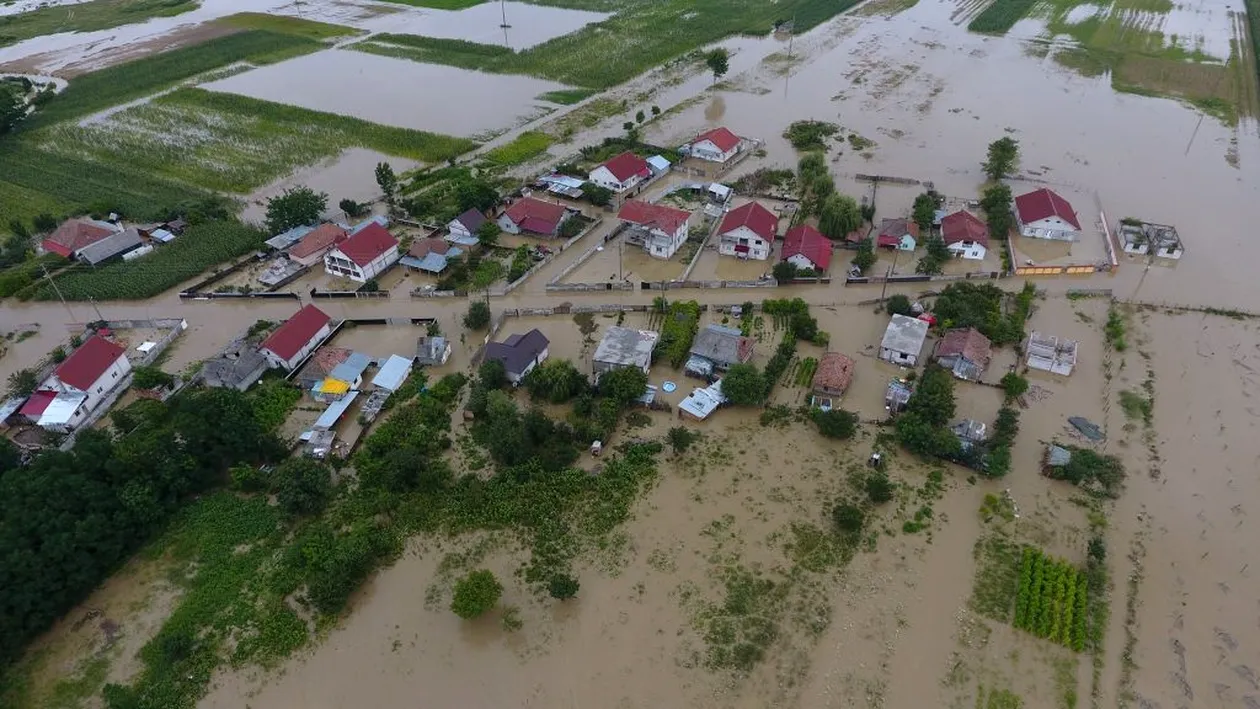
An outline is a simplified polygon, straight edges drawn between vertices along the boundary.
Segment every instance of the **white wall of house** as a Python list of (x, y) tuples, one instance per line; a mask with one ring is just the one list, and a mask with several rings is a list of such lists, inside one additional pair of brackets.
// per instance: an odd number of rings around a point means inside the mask
[(619, 181), (607, 168), (601, 165), (589, 173), (588, 177), (589, 181), (616, 192), (623, 192), (628, 190), (639, 184), (644, 179), (640, 174), (633, 175), (624, 182)]
[(521, 230), (517, 224), (510, 219), (506, 213), (497, 218), (497, 222), (501, 230), (507, 233), (513, 234), (517, 234), (521, 233)]
[(644, 244), (645, 249), (653, 258), (668, 259), (672, 257), (686, 240), (688, 235), (688, 224), (684, 222), (675, 232), (671, 234), (659, 229), (651, 229), (650, 237)]
[[(49, 376), (42, 385), (41, 389), (66, 392), (77, 392), (81, 391), (88, 396), (80, 407), (84, 417), (98, 406), (101, 402), (119, 383), (132, 369), (131, 363), (124, 353), (108, 369), (103, 372), (87, 390), (81, 390), (63, 382), (54, 374)], [(72, 428), (83, 417), (76, 414), (77, 419), (71, 419)]]
[(332, 247), (330, 244), (329, 249), (321, 249), (305, 257), (300, 258), (289, 255), (290, 260), (303, 266), (312, 266), (324, 260), (325, 256)]
[(986, 247), (976, 242), (966, 241), (950, 244), (947, 248), (956, 257), (972, 260), (982, 260), (985, 258), (987, 251)]
[(799, 269), (803, 269), (818, 270), (816, 265), (802, 254), (794, 254), (786, 260), (791, 263)]
[(283, 359), (276, 353), (267, 348), (259, 349), (271, 366), (283, 368), (290, 371), (316, 348), (331, 332), (331, 323), (325, 323), (315, 335), (291, 358), (287, 360)]
[[(741, 257), (758, 260), (765, 260), (769, 258), (771, 249), (771, 243), (764, 240), (744, 224), (720, 235), (719, 252), (722, 255)], [(749, 250), (745, 253), (738, 251), (736, 247), (741, 245), (747, 246)]]
[(912, 353), (904, 352), (885, 347), (881, 347), (879, 357), (884, 360), (897, 365), (912, 367), (917, 366), (918, 353)]
[(471, 232), (457, 218), (449, 222), (447, 226), (449, 234), (454, 237), (460, 237), (467, 238), (473, 236)]
[(1081, 233), (1070, 224), (1056, 216), (1047, 217), (1036, 221), (1025, 223), (1020, 221), (1017, 213), (1016, 217), (1020, 227), (1020, 232), (1024, 237), (1069, 241), (1075, 241)]
[(507, 373), (507, 377), (512, 384), (519, 385), (526, 375), (549, 357), (549, 348), (545, 348), (519, 373)]
[(693, 144), (691, 147), (691, 156), (708, 161), (719, 162), (725, 162), (733, 157), (738, 151), (738, 145), (728, 151), (722, 151), (710, 140), (706, 139)]
[(348, 278), (353, 281), (363, 283), (379, 275), (395, 263), (399, 258), (398, 246), (394, 245), (384, 253), (374, 259), (368, 265), (361, 267), (352, 261), (339, 249), (334, 249), (328, 252), (324, 259), (326, 272), (335, 276)]

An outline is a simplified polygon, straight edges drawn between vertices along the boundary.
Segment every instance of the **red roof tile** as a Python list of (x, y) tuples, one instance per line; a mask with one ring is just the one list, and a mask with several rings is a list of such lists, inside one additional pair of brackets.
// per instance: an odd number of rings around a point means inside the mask
[(975, 242), (988, 247), (988, 228), (983, 222), (973, 215), (965, 211), (960, 211), (943, 217), (941, 224), (942, 238), (947, 245), (966, 241)]
[(288, 251), (289, 255), (298, 258), (305, 258), (330, 248), (346, 239), (346, 231), (330, 222), (320, 225), (304, 237)]
[(115, 231), (93, 223), (89, 219), (67, 219), (51, 234), (43, 240), (42, 246), (47, 251), (69, 257), (75, 252), (85, 247), (102, 240), (115, 233)]
[(745, 225), (766, 242), (773, 242), (777, 233), (778, 218), (775, 214), (757, 202), (750, 202), (729, 212), (723, 220), (719, 229), (719, 234), (724, 234)]
[(812, 388), (816, 390), (834, 390), (843, 391), (849, 387), (853, 377), (855, 363), (853, 359), (839, 352), (826, 352), (819, 361), (816, 372), (812, 381)]
[(59, 380), (82, 391), (87, 391), (108, 368), (124, 354), (124, 347), (94, 334), (59, 365), (54, 372)]
[(21, 415), (33, 419), (37, 419), (47, 408), (55, 398), (58, 392), (54, 391), (41, 390), (33, 393), (19, 411)]
[(1015, 198), (1015, 206), (1021, 222), (1025, 224), (1056, 216), (1072, 226), (1075, 230), (1080, 231), (1081, 227), (1071, 206), (1066, 200), (1048, 188), (1042, 188)]
[(338, 245), (337, 249), (358, 266), (365, 267), (392, 247), (396, 247), (399, 243), (396, 238), (378, 223), (373, 222)]
[(876, 245), (895, 247), (899, 245), (902, 237), (908, 234), (917, 239), (919, 235), (919, 229), (917, 223), (905, 218), (883, 219), (876, 241)]
[(654, 228), (671, 235), (675, 233), (681, 225), (688, 221), (690, 214), (683, 210), (667, 206), (636, 200), (627, 200), (618, 213), (618, 219), (649, 228)]
[(981, 367), (987, 367), (991, 357), (991, 341), (975, 328), (960, 328), (948, 331), (937, 344), (935, 351), (935, 357), (961, 355)]
[(650, 170), (646, 161), (633, 153), (628, 151), (610, 159), (601, 165), (612, 173), (618, 182), (624, 182), (636, 175), (650, 174)]
[(727, 128), (723, 127), (719, 127), (701, 134), (692, 141), (693, 144), (706, 140), (710, 141), (721, 151), (725, 153), (733, 149), (738, 146), (740, 142), (740, 138)]
[(801, 255), (814, 264), (816, 269), (825, 272), (829, 267), (833, 253), (831, 241), (813, 227), (807, 224), (802, 224), (788, 231), (785, 236), (781, 256), (784, 261), (795, 255)]
[(311, 341), (318, 332), (331, 319), (328, 315), (313, 305), (307, 305), (280, 326), (262, 343), (261, 348), (269, 350), (284, 360), (289, 360)]
[(542, 234), (554, 234), (563, 218), (566, 208), (560, 204), (547, 202), (530, 197), (525, 197), (515, 202), (506, 210), (505, 215), (522, 230)]

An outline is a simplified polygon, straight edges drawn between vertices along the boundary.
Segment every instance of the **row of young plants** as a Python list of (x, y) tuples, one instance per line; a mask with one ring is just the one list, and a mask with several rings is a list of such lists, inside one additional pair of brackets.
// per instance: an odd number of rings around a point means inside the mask
[(694, 338), (698, 330), (700, 307), (696, 301), (676, 301), (668, 304), (662, 296), (653, 305), (656, 315), (662, 319), (660, 326), (661, 335), (653, 357), (668, 361), (672, 367), (679, 368), (687, 361)]
[(1039, 549), (1030, 546), (1023, 548), (1013, 626), (1078, 651), (1085, 649), (1087, 641), (1087, 611), (1089, 590), (1086, 576), (1064, 560), (1048, 557)]

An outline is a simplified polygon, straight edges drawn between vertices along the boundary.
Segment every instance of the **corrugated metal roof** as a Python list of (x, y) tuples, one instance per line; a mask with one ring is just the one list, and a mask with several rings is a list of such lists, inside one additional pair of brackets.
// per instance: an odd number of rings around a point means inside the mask
[(336, 366), (328, 375), (332, 378), (337, 379), (347, 382), (353, 382), (359, 379), (368, 366), (372, 363), (372, 359), (366, 354), (358, 352), (354, 352), (344, 361)]
[(70, 421), (79, 407), (87, 398), (86, 394), (74, 392), (58, 392), (56, 396), (44, 410), (39, 419), (38, 425), (45, 426), (65, 425)]
[(0, 423), (6, 420), (20, 409), (26, 401), (26, 397), (13, 397), (0, 404)]
[(393, 391), (400, 388), (407, 378), (412, 368), (412, 360), (398, 355), (391, 355), (372, 380), (372, 385)]
[(350, 391), (348, 395), (337, 401), (330, 404), (328, 408), (319, 416), (312, 428), (316, 431), (323, 431), (330, 430), (345, 413), (360, 393), (357, 391)]
[(267, 245), (275, 249), (282, 250), (296, 243), (308, 234), (315, 230), (313, 226), (303, 225), (292, 228), (263, 242)]

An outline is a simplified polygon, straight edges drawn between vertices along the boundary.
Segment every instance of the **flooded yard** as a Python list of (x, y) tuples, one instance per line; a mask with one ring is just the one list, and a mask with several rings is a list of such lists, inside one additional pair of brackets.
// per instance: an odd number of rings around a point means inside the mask
[[(420, 63), (354, 51), (329, 49), (204, 84), (206, 89), (299, 106), (307, 109), (350, 116), (375, 123), (463, 137), (498, 133), (538, 117), (550, 109), (531, 103), (534, 97), (545, 92), (566, 88), (563, 84), (521, 76), (488, 74), (446, 66)], [(407, 87), (460, 86), (459, 100), (435, 100), (428, 94)]]

